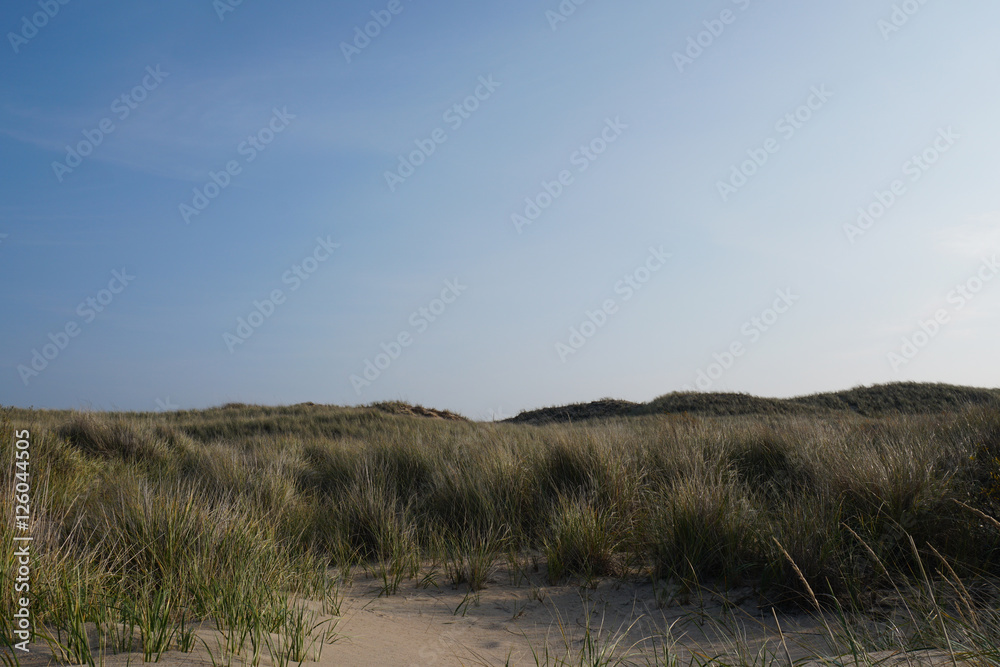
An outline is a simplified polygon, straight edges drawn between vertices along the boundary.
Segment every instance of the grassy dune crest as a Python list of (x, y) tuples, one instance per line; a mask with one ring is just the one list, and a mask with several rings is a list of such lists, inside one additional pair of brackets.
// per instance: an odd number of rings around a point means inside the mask
[[(987, 644), (998, 628), (981, 619), (984, 594), (960, 587), (964, 581), (994, 582), (1000, 567), (1000, 480), (1000, 411), (991, 402), (958, 402), (950, 409), (888, 411), (870, 417), (855, 409), (757, 415), (651, 414), (539, 426), (478, 423), (408, 410), (307, 405), (276, 407), (232, 405), (206, 410), (156, 414), (1, 410), (0, 460), (12, 471), (14, 428), (31, 430), (34, 557), (32, 591), (35, 621), (68, 662), (91, 663), (93, 634), (108, 648), (141, 650), (151, 658), (167, 649), (190, 648), (192, 622), (212, 621), (225, 635), (226, 650), (236, 654), (264, 650), (277, 632), (286, 646), (309, 624), (303, 618), (292, 628), (296, 599), (317, 598), (335, 610), (343, 574), (361, 568), (379, 581), (383, 595), (393, 595), (405, 582), (438, 581), (478, 589), (488, 585), (497, 565), (545, 567), (551, 582), (587, 582), (601, 576), (671, 582), (683, 588), (749, 586), (764, 604), (865, 610), (878, 592), (902, 587), (926, 592), (939, 579), (956, 591), (954, 614), (974, 615)], [(14, 596), (7, 586), (0, 601), (3, 641), (11, 644)], [(5, 574), (14, 571), (12, 532), (6, 520), (0, 532)], [(13, 477), (4, 471), (0, 513), (13, 516)]]

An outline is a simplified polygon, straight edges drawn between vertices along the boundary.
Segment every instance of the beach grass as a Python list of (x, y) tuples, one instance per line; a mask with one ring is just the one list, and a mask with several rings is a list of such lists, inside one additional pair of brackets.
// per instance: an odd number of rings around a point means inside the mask
[[(872, 650), (882, 634), (996, 665), (1000, 615), (988, 591), (1000, 568), (1000, 431), (1000, 411), (988, 404), (944, 411), (866, 416), (848, 411), (757, 415), (652, 414), (537, 426), (427, 418), (370, 407), (231, 405), (208, 410), (167, 413), (100, 413), (0, 409), (0, 461), (13, 471), (15, 430), (30, 430), (33, 551), (31, 593), (36, 632), (64, 662), (94, 665), (104, 654), (135, 649), (152, 661), (168, 650), (192, 650), (195, 625), (210, 622), (225, 638), (211, 649), (221, 662), (269, 652), (296, 663), (310, 648), (319, 622), (289, 600), (316, 599), (338, 610), (339, 573), (361, 569), (380, 581), (380, 595), (395, 595), (406, 582), (484, 588), (502, 561), (540, 560), (552, 583), (608, 577), (674, 582), (682, 588), (749, 586), (762, 604), (839, 612), (841, 640)], [(904, 618), (877, 632), (849, 619), (871, 612), (879, 592), (897, 590)], [(9, 587), (0, 598), (3, 642), (12, 646), (15, 595)], [(7, 521), (0, 532), (5, 572), (15, 572), (12, 531)], [(13, 474), (3, 473), (0, 513), (13, 517)]]

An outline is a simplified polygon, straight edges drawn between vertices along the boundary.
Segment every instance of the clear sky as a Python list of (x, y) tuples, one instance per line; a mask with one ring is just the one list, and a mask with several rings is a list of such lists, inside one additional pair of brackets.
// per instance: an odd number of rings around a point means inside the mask
[(999, 386), (1000, 212), (1000, 6), (992, 0), (850, 0), (796, 3), (754, 0), (505, 2), (185, 0), (162, 2), (11, 0), (0, 11), (0, 403), (23, 406), (145, 410), (204, 407), (228, 402), (357, 404), (400, 399), (487, 419), (524, 409), (609, 396), (643, 401), (684, 388), (786, 396), (902, 379)]

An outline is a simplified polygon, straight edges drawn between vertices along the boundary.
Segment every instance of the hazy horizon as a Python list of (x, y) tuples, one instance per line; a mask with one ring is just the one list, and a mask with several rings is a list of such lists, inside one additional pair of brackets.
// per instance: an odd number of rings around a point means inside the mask
[(395, 399), (488, 420), (535, 408), (613, 397), (640, 402), (685, 389), (788, 397), (903, 380), (998, 388), (996, 333), (1000, 328), (1000, 201), (997, 178), (1000, 45), (991, 34), (1000, 6), (980, 0), (957, 5), (903, 0), (782, 7), (749, 0), (668, 5), (640, 0), (626, 8), (593, 0), (428, 5), (402, 0), (378, 0), (348, 7), (298, 1), (278, 7), (226, 0), (185, 0), (167, 5), (31, 0), (0, 8), (5, 45), (0, 80), (0, 274), (4, 283), (0, 405), (154, 411), (229, 403), (355, 405)]

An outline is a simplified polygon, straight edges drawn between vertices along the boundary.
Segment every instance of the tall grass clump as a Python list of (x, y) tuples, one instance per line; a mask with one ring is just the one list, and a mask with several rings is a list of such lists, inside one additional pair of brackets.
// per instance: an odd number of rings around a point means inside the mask
[(56, 433), (84, 453), (104, 459), (117, 459), (132, 463), (148, 463), (162, 461), (167, 455), (167, 445), (148, 423), (135, 423), (122, 416), (104, 418), (92, 413), (78, 413), (57, 429)]
[(664, 488), (650, 492), (645, 538), (654, 578), (676, 578), (689, 583), (705, 582), (720, 578), (732, 582), (743, 574), (753, 574), (761, 565), (761, 528), (760, 514), (745, 488), (724, 471), (707, 469), (700, 478), (682, 478)]
[(553, 513), (551, 530), (544, 549), (550, 581), (557, 582), (567, 575), (574, 575), (589, 578), (620, 574), (623, 570), (623, 560), (619, 548), (625, 537), (614, 513), (609, 509), (596, 507), (584, 497), (563, 497), (559, 498)]

